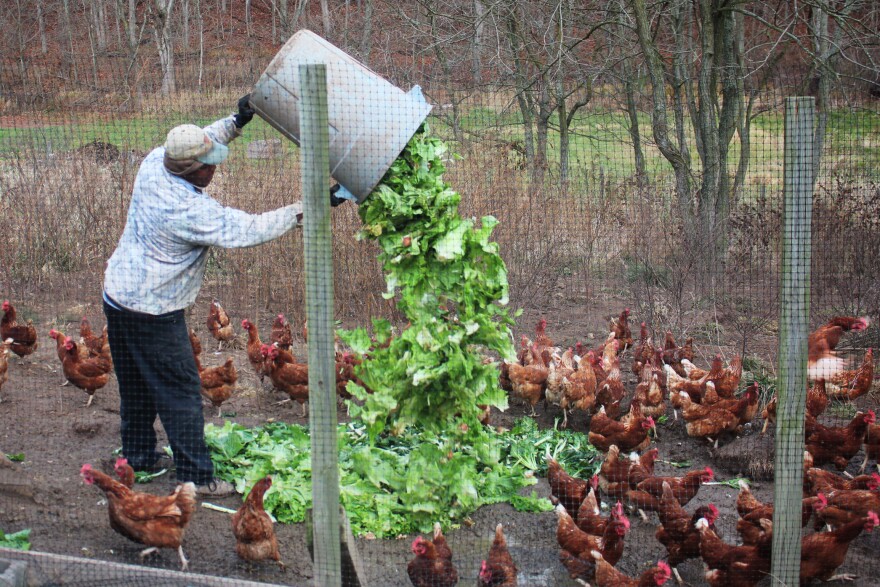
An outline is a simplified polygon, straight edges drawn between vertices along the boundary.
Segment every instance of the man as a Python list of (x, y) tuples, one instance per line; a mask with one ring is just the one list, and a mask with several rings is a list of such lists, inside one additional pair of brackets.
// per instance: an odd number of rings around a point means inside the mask
[[(238, 113), (201, 128), (189, 124), (176, 127), (169, 132), (164, 145), (147, 154), (137, 173), (124, 232), (106, 267), (103, 298), (110, 345), (119, 385), (122, 451), (134, 470), (154, 470), (163, 456), (156, 452), (155, 420), (158, 415), (171, 444), (178, 482), (194, 481), (201, 496), (218, 497), (233, 493), (232, 484), (214, 478), (213, 465), (205, 442), (200, 383), (184, 318), (184, 309), (195, 301), (203, 280), (210, 247), (238, 248), (257, 245), (281, 236), (301, 222), (303, 206), (298, 202), (260, 215), (222, 206), (204, 192), (218, 166), (229, 155), (227, 145), (254, 116), (247, 95), (239, 100)], [(343, 202), (331, 191), (331, 206)]]

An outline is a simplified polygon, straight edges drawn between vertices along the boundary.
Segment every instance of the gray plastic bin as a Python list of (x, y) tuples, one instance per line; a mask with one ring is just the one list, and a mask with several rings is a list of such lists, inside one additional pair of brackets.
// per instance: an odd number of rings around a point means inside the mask
[(327, 64), (328, 102), (330, 130), (330, 174), (361, 202), (369, 195), (430, 112), (431, 106), (426, 103), (417, 85), (409, 94), (396, 87), (335, 46), (309, 30), (300, 30), (289, 39), (272, 60), (255, 85), (250, 100), (255, 111), (282, 134), (299, 145), (299, 65), (317, 63)]

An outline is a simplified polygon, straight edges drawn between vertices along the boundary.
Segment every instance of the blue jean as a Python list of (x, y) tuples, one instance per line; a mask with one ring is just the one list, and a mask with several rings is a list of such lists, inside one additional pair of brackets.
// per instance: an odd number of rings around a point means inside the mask
[(112, 307), (105, 301), (103, 307), (107, 320), (109, 344), (119, 385), (122, 446), (123, 454), (135, 470), (149, 469), (156, 461), (156, 434), (154, 426), (157, 415), (167, 434), (174, 457), (178, 482), (191, 481), (200, 486), (213, 480), (213, 464), (205, 442), (200, 380), (190, 343), (183, 310), (157, 316)]

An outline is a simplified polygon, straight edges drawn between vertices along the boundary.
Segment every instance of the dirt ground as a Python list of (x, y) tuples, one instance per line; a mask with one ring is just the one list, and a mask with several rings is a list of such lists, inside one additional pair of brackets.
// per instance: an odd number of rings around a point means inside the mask
[[(10, 359), (9, 380), (0, 391), (0, 450), (8, 454), (24, 453), (26, 459), (13, 470), (0, 469), (0, 529), (9, 532), (31, 527), (33, 550), (141, 565), (138, 555), (141, 548), (110, 529), (102, 493), (82, 483), (78, 473), (83, 462), (103, 466), (112, 461), (111, 453), (119, 446), (119, 405), (115, 378), (97, 393), (92, 407), (85, 408), (86, 394), (70, 386), (60, 387), (63, 377), (48, 330), (55, 327), (74, 334), (76, 325), (43, 310), (39, 324), (40, 349), (25, 360)], [(463, 585), (475, 584), (481, 561), (486, 555), (497, 523), (503, 523), (513, 557), (518, 565), (521, 585), (575, 585), (557, 559), (555, 513), (525, 514), (503, 504), (482, 508), (473, 515), (473, 524), (447, 533)], [(258, 581), (298, 585), (310, 584), (312, 567), (306, 546), (304, 524), (276, 526), (287, 571), (283, 573), (273, 564), (247, 565), (236, 558), (229, 515), (199, 507), (187, 531), (184, 546), (192, 572)], [(258, 425), (271, 419), (305, 424), (291, 404), (276, 405), (283, 395), (260, 388), (241, 347), (213, 355), (202, 316), (197, 313), (190, 323), (206, 343), (206, 364), (219, 364), (231, 353), (241, 373), (239, 391), (223, 406), (224, 418), (217, 418), (214, 408), (205, 407), (206, 421), (221, 424), (226, 417), (245, 425)], [(687, 470), (712, 466), (721, 481), (743, 474), (741, 461), (712, 457), (708, 446), (686, 436), (681, 420), (676, 422), (671, 418), (658, 426), (660, 457), (656, 474), (680, 475)], [(408, 585), (406, 567), (412, 535), (396, 540), (357, 540), (366, 568), (368, 585)], [(666, 555), (656, 538), (657, 518), (652, 514), (646, 523), (634, 515), (624, 556), (617, 568), (634, 575)], [(599, 315), (590, 324), (573, 313), (545, 314), (550, 322), (549, 334), (564, 346), (582, 340), (595, 345), (605, 322)], [(841, 571), (860, 576), (853, 585), (873, 585), (880, 566), (876, 554), (880, 541), (876, 533), (857, 538)], [(738, 491), (721, 484), (704, 486), (688, 507), (691, 512), (698, 504), (714, 503), (720, 511), (719, 526), (726, 542), (736, 543), (734, 501)], [(773, 436), (760, 439), (760, 419), (745, 431), (728, 452), (768, 460)], [(492, 414), (493, 425), (506, 426), (527, 413), (527, 408), (514, 400), (508, 412)], [(704, 585), (701, 561), (689, 561), (678, 568), (688, 585)], [(165, 551), (147, 558), (142, 564), (167, 569), (179, 569), (176, 553)], [(169, 492), (173, 484), (173, 473), (138, 488), (154, 493)], [(560, 410), (538, 407), (538, 421), (542, 427), (551, 427)], [(519, 320), (515, 334), (530, 332), (539, 315), (528, 311)], [(759, 499), (772, 500), (772, 482), (755, 481), (753, 491)], [(587, 431), (588, 418), (576, 413), (570, 423), (576, 431)], [(635, 385), (628, 354), (622, 362), (630, 393)], [(236, 509), (240, 495), (211, 502)], [(104, 324), (99, 311), (90, 311), (94, 327)], [(257, 317), (263, 330), (268, 330), (269, 314)], [(536, 488), (542, 496), (550, 493), (543, 479)], [(676, 468), (669, 463), (689, 461), (687, 468)], [(855, 472), (862, 455), (858, 455), (848, 471)], [(70, 576), (72, 583), (91, 579)], [(717, 351), (703, 347), (703, 357)], [(231, 312), (238, 324), (243, 316), (238, 315)], [(769, 338), (765, 348), (774, 347)]]

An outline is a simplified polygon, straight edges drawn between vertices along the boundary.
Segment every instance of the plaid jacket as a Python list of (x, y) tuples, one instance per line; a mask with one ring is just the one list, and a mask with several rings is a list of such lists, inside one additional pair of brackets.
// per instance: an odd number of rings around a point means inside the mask
[[(257, 245), (279, 237), (295, 226), (303, 207), (297, 203), (261, 214), (252, 214), (222, 205), (186, 181), (169, 173), (164, 166), (165, 147), (158, 147), (148, 154), (140, 166), (135, 182), (125, 227), (117, 247), (107, 263), (104, 282), (104, 292), (116, 302), (128, 309), (148, 314), (157, 315), (185, 308), (194, 302), (202, 283), (210, 247), (239, 248)], [(215, 122), (204, 128), (212, 139), (226, 145), (240, 134), (231, 116)]]

